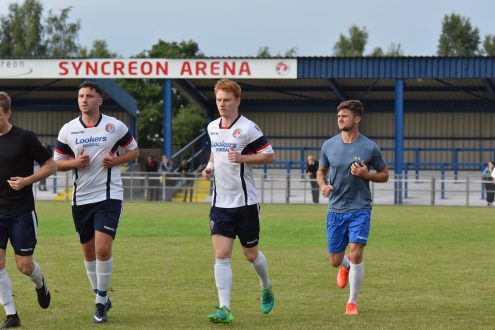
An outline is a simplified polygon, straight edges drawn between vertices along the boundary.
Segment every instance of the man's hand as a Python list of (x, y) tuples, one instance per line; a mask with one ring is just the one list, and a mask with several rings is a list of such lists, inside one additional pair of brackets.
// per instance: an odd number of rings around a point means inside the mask
[(242, 163), (243, 161), (242, 162), (243, 154), (242, 156), (239, 152), (232, 148), (231, 147), (228, 153), (228, 157), (229, 161), (230, 161), (234, 163)]
[(18, 191), (24, 188), (27, 184), (25, 178), (21, 177), (11, 177), (9, 181), (8, 179), (7, 181), (12, 189)]
[(331, 192), (333, 191), (333, 186), (331, 185), (325, 184), (320, 186), (320, 190), (322, 194), (323, 197), (328, 197)]
[(365, 178), (368, 176), (368, 168), (364, 162), (365, 161), (361, 161), (361, 163), (355, 162), (352, 163), (351, 166), (350, 170), (351, 174), (358, 177)]
[(211, 179), (213, 172), (214, 171), (210, 168), (206, 167), (202, 172), (202, 174), (203, 178), (204, 178), (209, 181)]
[(115, 161), (116, 157), (110, 152), (103, 158), (103, 167), (108, 169), (113, 167), (116, 165)]
[(76, 164), (76, 168), (82, 168), (87, 167), (90, 163), (90, 156), (84, 153), (84, 149), (81, 149), (76, 159), (75, 158)]

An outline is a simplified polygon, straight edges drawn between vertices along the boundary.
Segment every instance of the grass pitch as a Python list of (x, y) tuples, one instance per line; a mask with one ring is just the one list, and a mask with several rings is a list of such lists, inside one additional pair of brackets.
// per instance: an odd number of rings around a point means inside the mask
[(126, 203), (114, 245), (114, 270), (110, 294), (113, 304), (107, 325), (93, 325), (92, 320), (94, 297), (86, 276), (79, 244), (73, 228), (69, 203), (61, 202), (38, 202), (39, 238), (35, 258), (40, 264), (52, 294), (52, 305), (46, 311), (38, 307), (35, 292), (29, 280), (15, 269), (12, 249), (8, 248), (7, 265), (13, 285), (16, 306), (24, 329), (85, 329), (99, 327), (110, 329), (214, 329), (218, 328), (259, 329), (491, 329), (495, 327), (494, 283), (495, 256), (493, 242), (495, 218), (493, 209), (469, 207), (413, 207), (378, 206), (374, 208), (370, 239), (365, 251), (365, 276), (358, 304), (361, 313), (356, 317), (345, 317), (344, 311), (349, 289), (339, 290), (335, 283), (336, 270), (327, 261), (325, 229), (326, 205), (262, 205), (261, 246), (267, 258), (276, 300), (275, 308), (269, 316), (262, 315), (259, 309), (259, 283), (251, 265), (245, 261), (237, 240), (232, 261), (233, 272), (232, 309), (235, 319), (231, 326), (208, 324), (207, 316), (218, 302), (213, 273), (213, 258), (208, 225), (209, 204)]

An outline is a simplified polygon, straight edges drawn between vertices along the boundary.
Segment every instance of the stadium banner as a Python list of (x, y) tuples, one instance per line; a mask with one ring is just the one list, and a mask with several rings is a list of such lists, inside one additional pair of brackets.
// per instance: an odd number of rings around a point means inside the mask
[(0, 59), (0, 78), (7, 79), (44, 79), (65, 78), (69, 79), (108, 78), (138, 78), (157, 79), (161, 78), (174, 79), (212, 79), (223, 77), (241, 79), (297, 79), (297, 59), (234, 59), (230, 58), (214, 59), (140, 59)]

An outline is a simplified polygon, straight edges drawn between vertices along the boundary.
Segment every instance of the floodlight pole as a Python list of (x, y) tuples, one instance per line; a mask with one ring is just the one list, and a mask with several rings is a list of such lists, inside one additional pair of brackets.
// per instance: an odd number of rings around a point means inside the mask
[(172, 81), (169, 79), (164, 79), (163, 88), (163, 154), (167, 156), (170, 159), (172, 159), (172, 98)]
[(403, 107), (404, 85), (403, 79), (397, 79), (395, 83), (395, 161), (394, 165), (395, 169), (395, 179), (394, 200), (394, 204), (402, 204), (403, 190), (403, 181), (402, 183), (403, 175), (403, 122), (404, 124)]

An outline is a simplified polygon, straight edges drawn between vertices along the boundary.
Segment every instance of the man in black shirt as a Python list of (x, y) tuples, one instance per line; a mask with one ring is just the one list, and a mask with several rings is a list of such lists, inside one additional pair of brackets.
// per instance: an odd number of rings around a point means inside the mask
[(319, 203), (319, 194), (320, 196), (319, 186), (317, 182), (316, 181), (316, 175), (318, 168), (318, 161), (315, 161), (314, 157), (312, 155), (308, 155), (307, 157), (306, 170), (306, 174), (309, 180), (311, 180), (310, 182), (312, 189), (312, 195), (313, 203)]
[[(34, 133), (12, 125), (9, 121), (11, 113), (11, 98), (5, 93), (0, 91), (0, 301), (6, 312), (6, 318), (1, 327), (5, 329), (20, 326), (20, 321), (14, 305), (12, 293), (12, 286), (6, 268), (6, 250), (9, 239), (15, 253), (15, 259), (18, 270), (30, 278), (36, 289), (39, 305), (43, 308), (48, 308), (50, 301), (50, 294), (47, 288), (39, 265), (33, 261), (33, 255), (37, 240), (37, 219), (35, 211), (32, 184), (49, 176), (55, 172), (56, 166), (51, 154), (44, 148)], [(39, 170), (33, 174), (34, 161), (41, 165)]]

